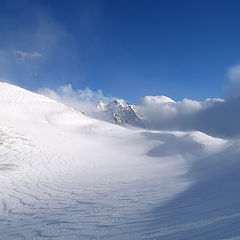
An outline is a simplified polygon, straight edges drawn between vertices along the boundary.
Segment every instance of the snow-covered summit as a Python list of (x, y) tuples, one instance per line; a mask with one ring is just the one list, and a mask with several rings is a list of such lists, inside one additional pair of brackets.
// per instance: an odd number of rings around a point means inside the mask
[(116, 99), (112, 102), (108, 103), (104, 103), (103, 101), (99, 101), (97, 105), (97, 112), (103, 113), (108, 121), (113, 122), (117, 124), (124, 125), (131, 125), (139, 127), (143, 127), (143, 122), (134, 109), (134, 106), (128, 103), (126, 100), (122, 99)]

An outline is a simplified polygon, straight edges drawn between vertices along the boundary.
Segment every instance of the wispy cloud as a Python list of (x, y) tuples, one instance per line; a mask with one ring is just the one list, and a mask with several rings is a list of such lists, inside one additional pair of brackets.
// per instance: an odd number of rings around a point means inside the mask
[[(0, 77), (10, 79), (17, 84), (28, 83), (31, 87), (37, 85), (41, 76), (41, 82), (47, 82), (51, 77), (49, 71), (44, 70), (50, 65), (45, 64), (47, 61), (52, 63), (54, 59), (61, 59), (59, 51), (63, 49), (61, 39), (68, 36), (68, 34), (63, 25), (52, 16), (46, 9), (36, 2), (34, 2), (29, 4), (28, 9), (22, 9), (21, 14), (17, 15), (15, 19), (10, 19), (8, 15), (1, 16), (4, 22), (8, 23), (8, 28), (1, 28), (1, 33), (3, 37), (0, 40), (1, 47), (0, 50)], [(13, 8), (22, 7), (21, 3), (16, 2)], [(22, 21), (25, 23), (23, 24), (18, 24)], [(26, 10), (26, 17), (24, 14)], [(31, 24), (25, 24), (27, 22)]]
[(240, 96), (240, 64), (238, 64), (231, 66), (228, 70), (226, 76), (228, 81), (226, 85), (225, 86), (226, 93), (228, 98), (239, 96)]
[(42, 57), (42, 54), (36, 51), (30, 52), (28, 52), (20, 50), (14, 50), (13, 53), (17, 59), (17, 60), (24, 61), (27, 59), (33, 59)]
[(236, 64), (238, 65), (235, 65), (229, 68), (227, 74), (228, 80), (233, 83), (238, 84), (240, 84), (240, 64)]
[(54, 90), (47, 88), (42, 88), (38, 90), (38, 94), (39, 93), (50, 98), (66, 104), (84, 112), (91, 116), (97, 117), (96, 114), (96, 108), (97, 102), (101, 100), (105, 102), (109, 102), (113, 101), (114, 98), (110, 96), (108, 97), (103, 94), (102, 90), (98, 89), (97, 91), (94, 91), (89, 88), (81, 89), (74, 90), (71, 84), (66, 84), (68, 85), (61, 86)]

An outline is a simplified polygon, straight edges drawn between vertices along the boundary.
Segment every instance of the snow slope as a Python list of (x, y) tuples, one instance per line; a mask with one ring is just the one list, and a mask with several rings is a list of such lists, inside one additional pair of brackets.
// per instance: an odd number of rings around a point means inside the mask
[(240, 239), (240, 209), (238, 189), (239, 145), (238, 140), (230, 141), (214, 138), (198, 132), (165, 132), (123, 128), (119, 126), (90, 118), (64, 105), (37, 94), (6, 83), (0, 83), (0, 239), (130, 239)]

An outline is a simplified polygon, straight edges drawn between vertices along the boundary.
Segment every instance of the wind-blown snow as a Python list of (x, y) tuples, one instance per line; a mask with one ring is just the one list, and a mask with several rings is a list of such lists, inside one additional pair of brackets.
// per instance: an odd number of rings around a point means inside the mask
[(0, 202), (0, 231), (1, 239), (146, 239), (226, 239), (240, 236), (239, 223), (240, 218), (239, 199), (237, 191), (239, 178), (236, 170), (239, 165), (238, 156), (239, 143), (208, 136), (200, 132), (168, 132), (137, 129), (129, 129), (105, 122), (93, 119), (65, 105), (45, 97), (6, 83), (0, 83)]
[(111, 97), (104, 96), (101, 90), (94, 92), (88, 88), (84, 90), (80, 89), (76, 90), (72, 89), (70, 84), (59, 87), (56, 91), (46, 88), (38, 90), (43, 95), (66, 104), (74, 108), (82, 111), (88, 116), (122, 125), (131, 125), (135, 127), (144, 127), (148, 129), (161, 130), (196, 131), (200, 131), (215, 137), (231, 138), (240, 136), (240, 129), (239, 125), (240, 117), (239, 110), (240, 106), (239, 85), (234, 85), (239, 83), (238, 79), (239, 67), (238, 65), (230, 69), (231, 82), (228, 86), (228, 90), (233, 89), (235, 93), (231, 97), (226, 99), (216, 98), (208, 98), (203, 101), (199, 101), (186, 98), (177, 102), (167, 96), (144, 96), (136, 105), (130, 104), (125, 100)]

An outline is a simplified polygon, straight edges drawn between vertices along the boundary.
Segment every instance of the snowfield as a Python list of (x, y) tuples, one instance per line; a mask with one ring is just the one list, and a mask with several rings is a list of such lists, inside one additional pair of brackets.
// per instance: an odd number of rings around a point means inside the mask
[(63, 104), (15, 86), (0, 82), (0, 239), (93, 239), (135, 240), (180, 239), (240, 239), (240, 196), (239, 192), (240, 174), (239, 141), (215, 138), (199, 132), (181, 132), (153, 131), (137, 128), (125, 128), (109, 123), (91, 118)]

